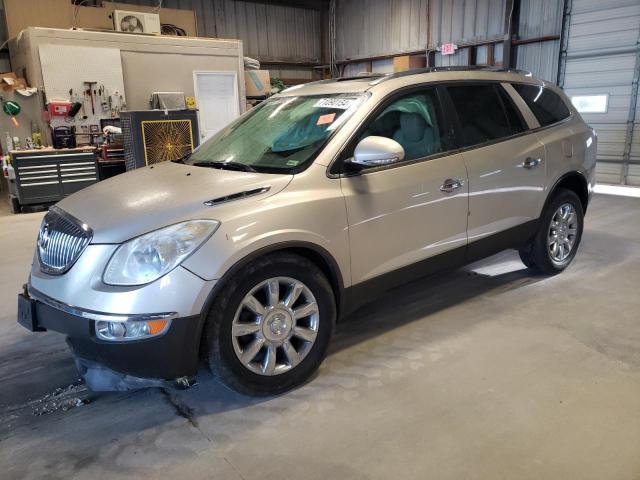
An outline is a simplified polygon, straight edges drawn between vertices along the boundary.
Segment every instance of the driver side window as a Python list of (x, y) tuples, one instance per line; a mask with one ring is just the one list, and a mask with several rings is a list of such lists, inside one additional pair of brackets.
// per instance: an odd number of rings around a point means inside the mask
[(359, 141), (369, 136), (380, 136), (396, 140), (405, 150), (405, 160), (412, 160), (426, 157), (446, 150), (446, 129), (443, 121), (435, 88), (430, 88), (425, 90), (411, 93), (399, 98), (391, 103), (369, 123), (358, 139)]

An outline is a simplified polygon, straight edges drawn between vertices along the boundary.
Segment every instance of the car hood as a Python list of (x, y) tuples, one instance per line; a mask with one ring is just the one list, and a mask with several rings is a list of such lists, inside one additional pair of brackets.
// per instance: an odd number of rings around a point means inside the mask
[(93, 185), (70, 196), (58, 203), (59, 207), (91, 227), (94, 233), (92, 243), (118, 243), (165, 226), (191, 219), (218, 219), (224, 205), (206, 206), (204, 202), (269, 186), (269, 190), (244, 199), (240, 198), (234, 201), (253, 201), (265, 198), (281, 191), (294, 177), (288, 174), (265, 174), (223, 170), (166, 162), (161, 164), (132, 171)]

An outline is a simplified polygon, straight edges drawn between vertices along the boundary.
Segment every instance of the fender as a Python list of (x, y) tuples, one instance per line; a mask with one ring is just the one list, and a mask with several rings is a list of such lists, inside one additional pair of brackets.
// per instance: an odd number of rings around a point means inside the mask
[(541, 214), (547, 206), (553, 194), (560, 186), (566, 182), (569, 183), (574, 178), (580, 182), (580, 191), (576, 190), (575, 186), (567, 186), (567, 188), (575, 192), (580, 199), (583, 207), (583, 213), (586, 213), (587, 207), (590, 199), (589, 190), (589, 183), (587, 178), (583, 172), (577, 170), (573, 170), (564, 174), (557, 179), (549, 190), (542, 209)]
[[(218, 293), (235, 274), (242, 268), (256, 259), (271, 253), (288, 250), (291, 251), (296, 251), (303, 256), (311, 257), (310, 260), (317, 264), (320, 269), (324, 272), (333, 288), (336, 299), (337, 317), (340, 318), (340, 314), (343, 310), (344, 296), (345, 289), (342, 274), (338, 264), (329, 252), (321, 246), (313, 243), (302, 241), (287, 241), (285, 242), (280, 242), (257, 249), (247, 255), (230, 267), (216, 283), (207, 297), (199, 316), (199, 323), (197, 333), (201, 345), (202, 334), (208, 313)], [(305, 252), (313, 252), (313, 255), (306, 255)]]

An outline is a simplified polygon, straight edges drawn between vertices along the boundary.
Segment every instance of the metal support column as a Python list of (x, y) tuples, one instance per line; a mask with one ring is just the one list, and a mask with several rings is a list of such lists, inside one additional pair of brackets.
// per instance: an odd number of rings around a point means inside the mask
[(636, 45), (636, 52), (634, 72), (633, 76), (631, 94), (625, 141), (622, 161), (621, 182), (623, 184), (627, 184), (627, 180), (629, 169), (634, 130), (636, 119), (636, 107), (638, 99), (638, 95), (640, 76), (640, 32), (638, 38)]
[(557, 83), (560, 87), (564, 86), (566, 67), (570, 28), (572, 7), (572, 0), (564, 0), (563, 19), (560, 46), (560, 53), (558, 61), (558, 68)]
[(502, 62), (505, 69), (515, 65), (515, 50), (513, 47), (513, 40), (518, 34), (520, 7), (520, 0), (505, 0), (505, 20), (504, 27), (505, 35), (503, 45), (503, 58)]

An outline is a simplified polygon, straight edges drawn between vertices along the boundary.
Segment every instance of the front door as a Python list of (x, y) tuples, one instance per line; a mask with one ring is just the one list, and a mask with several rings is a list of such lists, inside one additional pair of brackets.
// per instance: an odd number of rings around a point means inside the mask
[(354, 143), (369, 135), (383, 136), (394, 139), (403, 146), (406, 155), (403, 161), (387, 167), (380, 167), (341, 177), (341, 184), (346, 203), (348, 221), (353, 285), (375, 279), (383, 279), (383, 275), (394, 272), (399, 280), (407, 280), (428, 269), (429, 264), (423, 261), (448, 251), (452, 261), (462, 261), (467, 240), (468, 187), (466, 170), (463, 158), (460, 154), (446, 154), (450, 147), (450, 129), (442, 114), (437, 88), (431, 87), (409, 93), (391, 100), (366, 125)]

